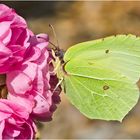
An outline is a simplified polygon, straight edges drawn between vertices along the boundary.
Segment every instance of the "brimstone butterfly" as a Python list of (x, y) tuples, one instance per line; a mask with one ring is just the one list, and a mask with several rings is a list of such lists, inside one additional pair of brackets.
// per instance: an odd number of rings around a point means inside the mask
[(63, 66), (63, 72), (58, 72), (64, 80), (63, 80), (65, 87), (66, 94), (71, 103), (82, 113), (89, 118), (93, 119), (112, 120), (117, 120), (121, 121), (124, 117), (134, 106), (137, 102), (139, 97), (139, 90), (137, 84), (136, 84), (139, 79), (140, 75), (140, 38), (133, 35), (116, 35), (118, 36), (113, 36), (102, 39), (85, 42), (75, 45), (69, 48), (64, 55), (63, 62), (64, 60)]

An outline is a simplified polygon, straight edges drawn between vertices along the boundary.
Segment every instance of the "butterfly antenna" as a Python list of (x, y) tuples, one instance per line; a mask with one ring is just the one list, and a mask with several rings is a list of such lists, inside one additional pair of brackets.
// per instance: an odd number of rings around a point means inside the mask
[(55, 37), (56, 41), (56, 44), (58, 45), (54, 45), (51, 41), (50, 44), (52, 45), (57, 49), (59, 49), (59, 41), (58, 41), (56, 33), (54, 28), (53, 25), (49, 24), (49, 27), (52, 29), (54, 37)]

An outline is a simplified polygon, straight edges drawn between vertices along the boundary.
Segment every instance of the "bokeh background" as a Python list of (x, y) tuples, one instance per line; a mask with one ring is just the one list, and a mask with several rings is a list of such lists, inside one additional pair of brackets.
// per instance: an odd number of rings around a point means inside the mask
[[(79, 2), (74, 1), (68, 2), (61, 2), (57, 1), (55, 2), (51, 1), (21, 2), (18, 1), (4, 2), (1, 1), (0, 3), (4, 3), (16, 9), (17, 12), (22, 16), (27, 19), (28, 24), (31, 29), (36, 33), (44, 32), (49, 34), (51, 41), (55, 43), (55, 39), (51, 30), (48, 25), (51, 24), (53, 25), (57, 34), (57, 38), (59, 41), (60, 47), (66, 50), (70, 46), (77, 43), (116, 34), (130, 34), (140, 35), (140, 2), (134, 2), (130, 1), (128, 2), (124, 1), (120, 2), (112, 1), (105, 2), (101, 1), (100, 2), (94, 1), (83, 1)], [(105, 139), (112, 138), (110, 139), (117, 138), (121, 139), (136, 138), (140, 138), (140, 103), (138, 103), (134, 109), (125, 117), (122, 123), (96, 120), (90, 120), (85, 117), (76, 109), (70, 104), (66, 97), (64, 93), (61, 93), (62, 101), (54, 115), (53, 121), (42, 124), (40, 124), (40, 134), (41, 138), (50, 139), (48, 138), (63, 139), (88, 138), (107, 138)]]

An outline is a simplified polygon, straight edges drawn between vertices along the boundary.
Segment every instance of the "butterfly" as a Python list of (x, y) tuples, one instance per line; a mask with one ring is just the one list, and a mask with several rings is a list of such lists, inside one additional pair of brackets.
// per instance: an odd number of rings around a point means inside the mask
[[(61, 68), (58, 75), (63, 79), (63, 84), (65, 88), (65, 93), (69, 100), (80, 112), (86, 116), (91, 119), (114, 120), (122, 121), (125, 115), (135, 106), (138, 101), (139, 97), (139, 89), (137, 83), (140, 77), (140, 38), (133, 35), (119, 35), (115, 36), (112, 36), (101, 39), (80, 43), (73, 46), (68, 49), (65, 53), (63, 58), (60, 58)], [(60, 50), (55, 51), (58, 53)], [(56, 56), (59, 57), (59, 55)]]

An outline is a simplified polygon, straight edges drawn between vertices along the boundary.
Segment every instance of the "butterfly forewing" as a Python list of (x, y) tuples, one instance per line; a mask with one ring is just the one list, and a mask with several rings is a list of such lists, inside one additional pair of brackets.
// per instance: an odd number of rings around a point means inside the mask
[(140, 39), (132, 35), (119, 35), (117, 36), (109, 37), (104, 39), (92, 41), (81, 43), (70, 48), (66, 53), (64, 57), (65, 63), (66, 63), (65, 68), (67, 75), (64, 75), (65, 79), (66, 89), (66, 93), (73, 104), (84, 114), (90, 118), (110, 120), (121, 120), (131, 109), (138, 101), (139, 93), (136, 83), (139, 79), (140, 75)]

